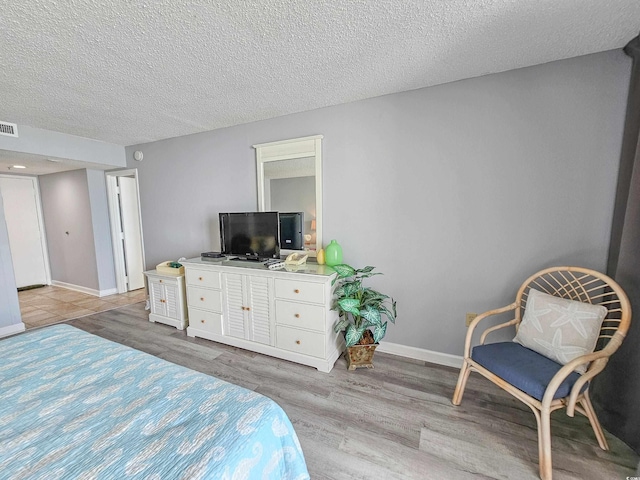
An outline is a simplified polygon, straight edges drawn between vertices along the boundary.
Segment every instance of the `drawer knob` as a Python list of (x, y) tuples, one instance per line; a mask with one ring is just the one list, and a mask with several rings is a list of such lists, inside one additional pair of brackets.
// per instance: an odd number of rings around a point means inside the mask
[(201, 319), (201, 323), (205, 323), (205, 320), (203, 319)]
[(301, 341), (300, 340), (296, 340), (296, 342), (295, 343), (299, 345), (301, 344)]
[(297, 294), (300, 293), (299, 289), (295, 289), (294, 292), (295, 293)]
[(293, 316), (296, 318), (300, 318), (300, 314), (298, 313), (297, 313)]
[(161, 299), (160, 301), (161, 303), (165, 303), (167, 301), (165, 299)]
[(199, 280), (202, 281), (203, 279), (203, 277), (199, 277)]
[(158, 281), (161, 283), (163, 283), (163, 280), (161, 279)]
[(200, 300), (203, 301), (205, 300), (204, 297), (200, 297)]

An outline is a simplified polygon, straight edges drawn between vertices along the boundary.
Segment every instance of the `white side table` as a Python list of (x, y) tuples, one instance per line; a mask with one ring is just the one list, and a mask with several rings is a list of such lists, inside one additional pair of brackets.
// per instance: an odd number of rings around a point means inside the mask
[(149, 315), (149, 322), (157, 322), (173, 326), (180, 330), (186, 328), (188, 324), (186, 305), (185, 284), (185, 279), (184, 275), (174, 275), (162, 273), (158, 273), (157, 270), (143, 272), (147, 278), (151, 313)]

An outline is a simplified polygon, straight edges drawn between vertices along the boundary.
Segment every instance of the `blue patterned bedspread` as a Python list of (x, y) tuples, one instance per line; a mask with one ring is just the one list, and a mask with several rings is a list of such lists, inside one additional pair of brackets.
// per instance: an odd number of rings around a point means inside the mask
[(173, 479), (309, 479), (301, 448), (291, 423), (281, 408), (271, 400), (254, 392), (87, 333), (67, 325), (57, 325), (0, 340), (0, 479), (73, 479), (77, 478), (166, 480)]

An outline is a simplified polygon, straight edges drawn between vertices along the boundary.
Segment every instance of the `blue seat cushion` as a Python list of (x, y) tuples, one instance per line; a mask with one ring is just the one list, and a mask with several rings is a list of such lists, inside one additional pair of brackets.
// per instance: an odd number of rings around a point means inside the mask
[[(515, 342), (502, 342), (477, 346), (472, 349), (471, 358), (491, 372), (525, 393), (541, 402), (547, 386), (554, 376), (563, 366), (548, 358)], [(565, 379), (555, 393), (554, 399), (563, 398), (569, 395), (572, 387), (580, 377), (577, 372), (573, 372)], [(584, 385), (582, 392), (586, 389), (588, 384)]]

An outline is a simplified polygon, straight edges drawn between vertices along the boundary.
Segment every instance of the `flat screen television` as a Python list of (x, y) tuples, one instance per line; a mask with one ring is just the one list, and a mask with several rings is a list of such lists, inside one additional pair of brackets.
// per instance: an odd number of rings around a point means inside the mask
[(221, 249), (223, 254), (236, 256), (249, 259), (280, 258), (279, 217), (278, 212), (244, 212), (240, 213), (219, 213)]
[(302, 250), (304, 247), (304, 212), (293, 212), (289, 213), (279, 213), (280, 229), (280, 249)]

